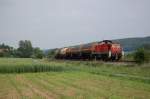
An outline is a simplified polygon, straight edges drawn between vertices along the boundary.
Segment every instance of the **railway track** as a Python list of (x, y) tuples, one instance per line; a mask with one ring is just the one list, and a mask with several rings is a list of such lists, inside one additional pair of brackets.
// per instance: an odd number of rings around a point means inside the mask
[(67, 60), (69, 59), (65, 60), (67, 59), (62, 60), (62, 59), (59, 61), (74, 61), (87, 62), (94, 62), (99, 63), (110, 64), (114, 65), (112, 64), (119, 65), (132, 65), (136, 64), (136, 61), (129, 60), (125, 60), (113, 61), (107, 61), (99, 60), (95, 60), (81, 59), (71, 59)]
[(132, 65), (136, 64), (136, 61), (126, 60), (122, 60), (118, 61), (111, 61), (105, 62), (103, 63), (109, 64), (122, 65)]

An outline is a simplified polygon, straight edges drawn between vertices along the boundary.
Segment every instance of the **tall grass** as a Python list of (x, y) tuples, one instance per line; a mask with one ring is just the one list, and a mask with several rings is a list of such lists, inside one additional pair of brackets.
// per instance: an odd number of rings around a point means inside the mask
[(141, 77), (150, 77), (150, 64), (148, 64), (140, 66), (133, 66), (125, 65), (127, 66), (120, 65), (106, 64), (102, 62), (90, 61), (64, 61), (55, 60), (51, 61), (41, 60), (29, 59), (5, 58), (0, 58), (0, 73), (17, 73), (38, 72), (47, 72), (51, 71), (55, 72), (72, 71), (79, 71), (86, 72), (94, 74), (98, 74), (107, 76), (112, 75), (120, 74), (131, 75)]
[(60, 66), (56, 66), (46, 65), (38, 64), (40, 65), (36, 64), (31, 64), (29, 65), (23, 65), (19, 66), (15, 65), (15, 66), (6, 65), (0, 66), (0, 73), (17, 73), (32, 72), (41, 72), (52, 71), (56, 71), (54, 72), (58, 71), (62, 71), (69, 70), (71, 69)]
[(35, 72), (45, 72), (52, 71), (56, 72), (67, 71), (73, 70), (74, 71), (78, 70), (79, 71), (89, 71), (93, 69), (95, 69), (93, 70), (97, 69), (92, 67), (96, 67), (103, 63), (95, 62), (91, 62), (85, 61), (87, 62), (79, 61), (60, 61), (54, 60), (52, 61), (38, 60), (26, 58), (0, 58), (0, 73), (18, 73)]
[(0, 59), (0, 73), (20, 73), (35, 72), (45, 72), (52, 71), (56, 72), (67, 71), (75, 69), (71, 67), (66, 67), (65, 65), (61, 66), (60, 64), (48, 63), (41, 62), (40, 60), (26, 59)]

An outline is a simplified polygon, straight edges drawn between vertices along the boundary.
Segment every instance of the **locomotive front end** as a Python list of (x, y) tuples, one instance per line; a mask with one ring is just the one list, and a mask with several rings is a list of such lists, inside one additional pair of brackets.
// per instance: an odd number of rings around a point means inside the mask
[(114, 60), (120, 60), (124, 55), (123, 49), (120, 44), (116, 43), (112, 43), (111, 46), (110, 50), (111, 52), (111, 59)]

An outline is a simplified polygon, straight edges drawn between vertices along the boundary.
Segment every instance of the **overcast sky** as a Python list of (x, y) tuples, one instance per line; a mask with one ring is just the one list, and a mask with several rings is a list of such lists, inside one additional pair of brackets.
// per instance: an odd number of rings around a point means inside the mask
[(37, 46), (43, 49), (59, 47), (68, 46), (73, 45), (95, 41), (100, 41), (106, 39), (126, 38), (129, 37), (137, 37), (150, 36), (150, 0), (0, 0), (0, 43), (4, 42), (5, 43), (17, 47), (19, 40), (32, 40), (33, 46)]

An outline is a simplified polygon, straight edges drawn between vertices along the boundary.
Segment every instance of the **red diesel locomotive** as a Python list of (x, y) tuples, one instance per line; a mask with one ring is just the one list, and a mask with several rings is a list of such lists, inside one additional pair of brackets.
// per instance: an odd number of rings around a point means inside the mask
[(67, 47), (61, 48), (56, 51), (56, 56), (54, 56), (58, 59), (95, 59), (110, 60), (118, 60), (122, 58), (120, 57), (122, 57), (124, 53), (123, 54), (123, 49), (120, 45), (119, 43), (116, 43), (112, 41), (108, 40), (103, 40), (105, 41), (91, 43), (78, 45), (76, 46)]

